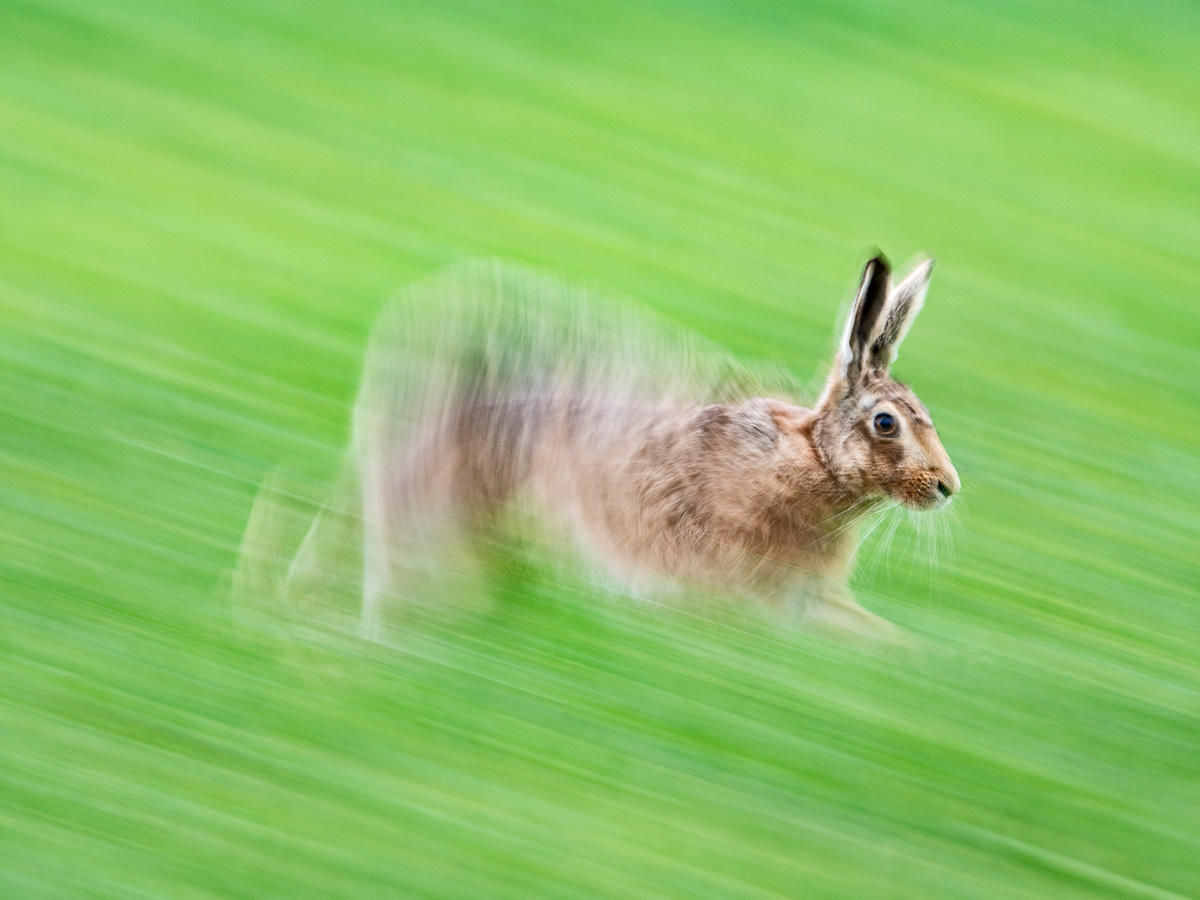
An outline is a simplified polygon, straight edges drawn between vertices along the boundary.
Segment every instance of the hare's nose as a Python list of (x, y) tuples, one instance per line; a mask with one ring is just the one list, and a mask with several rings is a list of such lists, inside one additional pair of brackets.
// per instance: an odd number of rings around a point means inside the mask
[(951, 467), (946, 471), (942, 472), (939, 476), (937, 487), (941, 496), (947, 499), (960, 491), (961, 485), (957, 472)]

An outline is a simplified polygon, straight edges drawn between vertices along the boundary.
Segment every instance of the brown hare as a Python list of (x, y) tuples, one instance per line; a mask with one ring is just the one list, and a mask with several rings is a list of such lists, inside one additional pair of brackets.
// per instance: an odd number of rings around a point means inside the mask
[(692, 340), (649, 340), (647, 326), (614, 316), (602, 323), (593, 299), (542, 276), (497, 263), (473, 265), (418, 286), (385, 317), (371, 343), (356, 411), (354, 449), (363, 513), (363, 635), (378, 638), (385, 595), (406, 590), (397, 573), (409, 545), (448, 533), (485, 530), (504, 508), (521, 501), (628, 584), (708, 588), (793, 610), (814, 626), (853, 637), (905, 641), (902, 631), (856, 604), (847, 587), (860, 518), (890, 500), (920, 510), (944, 505), (960, 488), (959, 478), (921, 401), (888, 373), (899, 345), (924, 301), (934, 261), (923, 260), (893, 286), (887, 261), (879, 254), (866, 264), (840, 347), (822, 393), (811, 409), (754, 393), (735, 368)]

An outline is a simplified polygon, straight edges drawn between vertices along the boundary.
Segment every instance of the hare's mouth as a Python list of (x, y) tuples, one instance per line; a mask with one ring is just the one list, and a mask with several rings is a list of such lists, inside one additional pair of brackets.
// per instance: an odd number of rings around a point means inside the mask
[(949, 505), (953, 498), (954, 492), (945, 482), (938, 480), (934, 493), (929, 497), (924, 508), (929, 509), (940, 509)]
[(924, 497), (915, 501), (906, 501), (905, 504), (911, 508), (920, 511), (930, 511), (943, 508), (949, 504), (949, 500), (936, 495), (935, 497)]
[(912, 509), (924, 511), (945, 508), (951, 501), (953, 492), (945, 482), (939, 480), (932, 485), (908, 486), (895, 493), (896, 498), (904, 505)]

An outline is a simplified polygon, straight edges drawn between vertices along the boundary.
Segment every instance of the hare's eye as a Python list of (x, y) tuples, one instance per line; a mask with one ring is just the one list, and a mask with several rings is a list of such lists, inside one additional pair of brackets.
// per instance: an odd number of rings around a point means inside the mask
[(873, 422), (875, 430), (882, 435), (891, 435), (895, 434), (898, 428), (898, 423), (896, 417), (889, 413), (881, 412), (875, 415)]

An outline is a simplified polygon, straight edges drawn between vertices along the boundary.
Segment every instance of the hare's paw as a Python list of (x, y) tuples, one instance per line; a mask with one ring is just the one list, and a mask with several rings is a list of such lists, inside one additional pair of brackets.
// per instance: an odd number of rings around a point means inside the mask
[(867, 610), (852, 600), (840, 597), (833, 599), (825, 599), (811, 603), (806, 609), (803, 619), (805, 626), (815, 632), (842, 641), (862, 646), (891, 649), (919, 655), (921, 645), (911, 634), (893, 623)]

